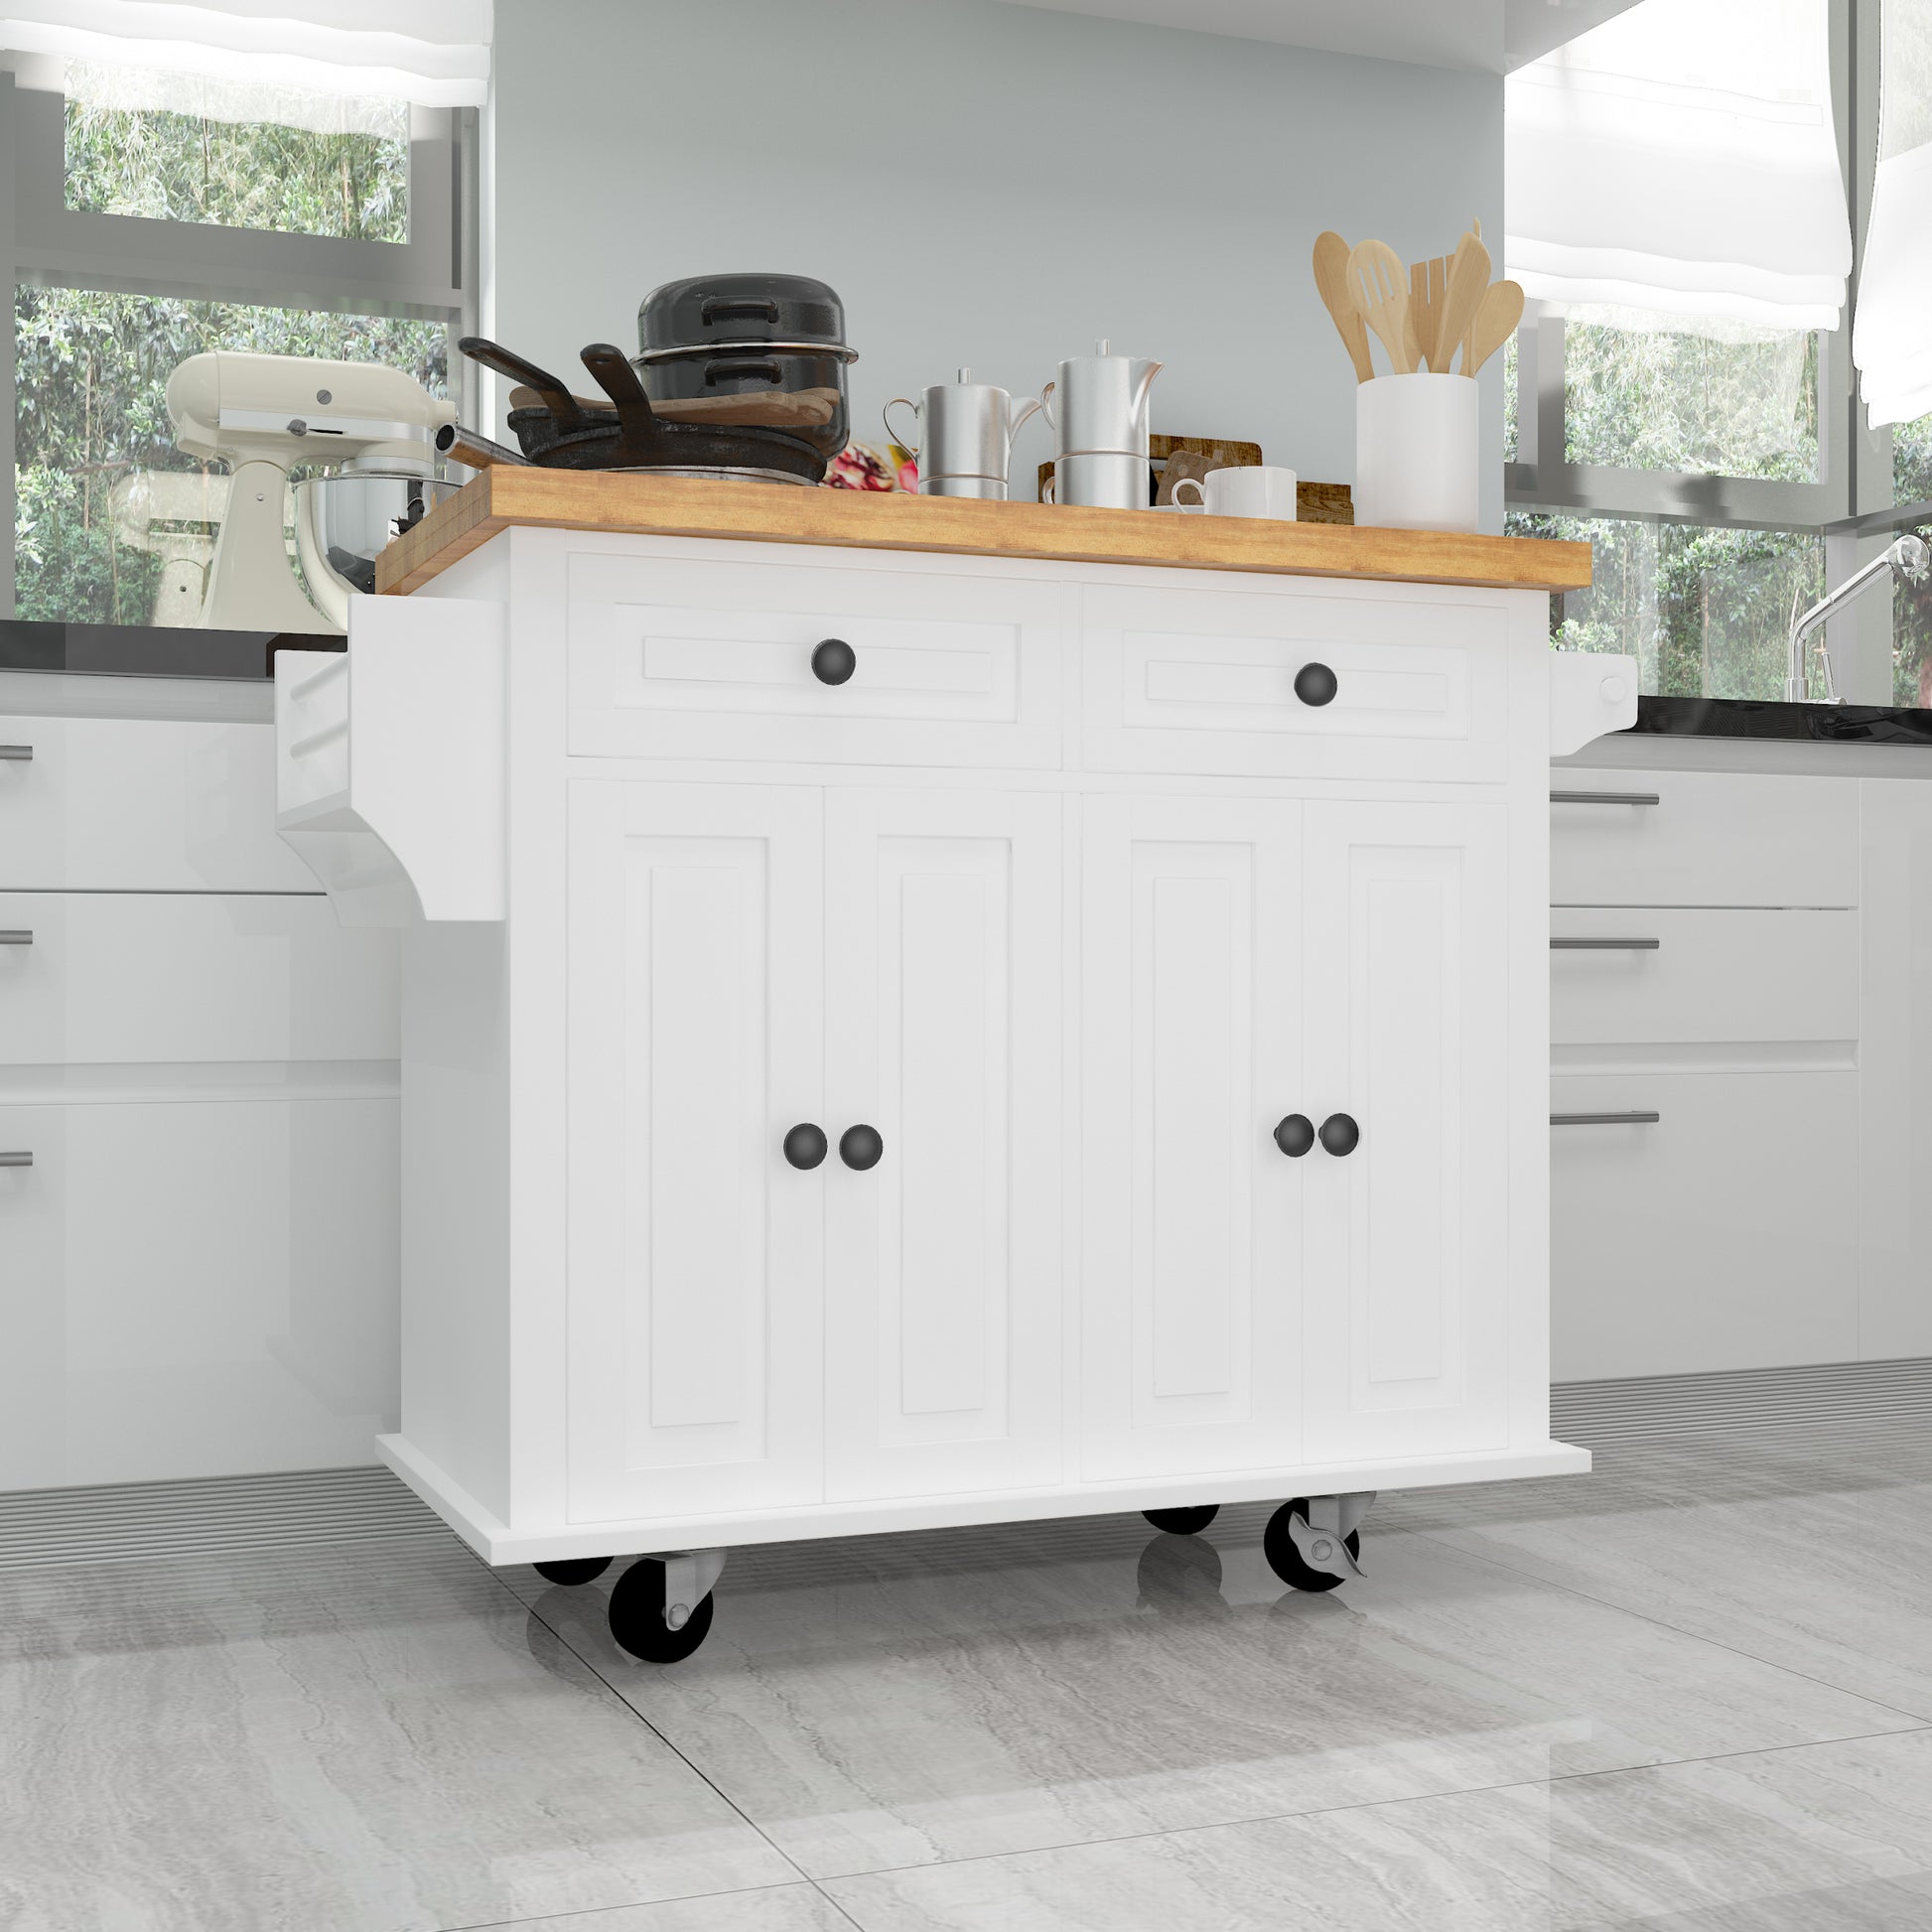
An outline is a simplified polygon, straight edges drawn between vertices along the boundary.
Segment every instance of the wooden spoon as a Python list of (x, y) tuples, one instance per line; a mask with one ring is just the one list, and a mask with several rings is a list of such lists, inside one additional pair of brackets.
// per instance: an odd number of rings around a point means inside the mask
[(1449, 266), (1447, 297), (1438, 320), (1438, 344), (1442, 353), (1442, 372), (1447, 372), (1449, 356), (1470, 328), (1489, 284), (1491, 263), (1486, 247), (1471, 234), (1463, 235)]
[(1525, 298), (1520, 285), (1506, 279), (1488, 286), (1462, 342), (1462, 374), (1473, 376), (1519, 326), (1523, 313)]
[(1313, 272), (1319, 294), (1336, 327), (1352, 362), (1358, 382), (1369, 380), (1374, 372), (1366, 327), (1351, 292), (1348, 273), (1350, 250), (1343, 237), (1331, 230), (1317, 236), (1313, 251)]
[(1409, 333), (1409, 305), (1404, 264), (1390, 245), (1372, 238), (1354, 246), (1348, 261), (1348, 279), (1358, 310), (1388, 350), (1395, 373), (1413, 373), (1417, 356)]

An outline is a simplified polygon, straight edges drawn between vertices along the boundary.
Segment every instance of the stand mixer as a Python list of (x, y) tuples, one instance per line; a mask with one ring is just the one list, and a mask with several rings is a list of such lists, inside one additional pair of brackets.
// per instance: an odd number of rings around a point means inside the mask
[[(178, 447), (198, 459), (225, 461), (231, 468), (226, 510), (213, 551), (200, 623), (205, 627), (306, 632), (345, 630), (348, 598), (373, 586), (373, 555), (447, 486), (434, 481), (436, 431), (457, 418), (455, 403), (434, 398), (410, 375), (382, 365), (248, 352), (208, 351), (186, 359), (170, 376), (165, 396)], [(332, 465), (331, 474), (304, 480), (295, 485), (297, 542), (307, 596), (286, 554), (283, 509), (290, 469), (298, 465)]]

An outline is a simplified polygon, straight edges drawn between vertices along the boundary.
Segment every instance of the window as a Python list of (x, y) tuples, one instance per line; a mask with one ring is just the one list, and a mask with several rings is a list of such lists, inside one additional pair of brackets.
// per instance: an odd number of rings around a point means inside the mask
[(31, 26), (32, 53), (0, 53), (0, 151), (12, 151), (12, 179), (0, 178), (0, 267), (13, 294), (14, 332), (0, 346), (15, 406), (0, 423), (0, 542), (13, 615), (86, 621), (193, 622), (225, 504), (225, 478), (175, 448), (163, 392), (175, 365), (205, 348), (237, 348), (390, 363), (442, 394), (467, 371), (450, 366), (453, 334), (475, 328), (477, 117), (488, 74), (489, 0), (444, 0), (395, 33), (345, 24), (332, 0), (282, 0), (266, 13), (245, 0), (204, 0), (195, 8), (157, 9), (129, 50), (143, 65), (112, 61), (111, 35), (44, 21)]
[[(1596, 582), (1589, 593), (1552, 600), (1552, 641), (1569, 648), (1629, 650), (1639, 658), (1643, 693), (1664, 697), (1781, 698), (1793, 604), (1811, 603), (1867, 559), (1900, 526), (1890, 506), (1932, 501), (1932, 416), (1876, 433), (1865, 428), (1851, 351), (1855, 313), (1849, 306), (1836, 330), (1642, 309), (1580, 297), (1530, 302), (1506, 360), (1505, 497), (1511, 531), (1587, 538), (1594, 545)], [(1851, 74), (1872, 75), (1881, 14), (1878, 0), (1830, 0), (1829, 23), (1834, 118), (1842, 172), (1864, 206), (1878, 153), (1875, 87), (1850, 87)], [(1852, 702), (1932, 704), (1932, 585), (1898, 587), (1893, 595), (1892, 665), (1885, 677), (1881, 592), (1864, 608), (1881, 630), (1874, 650), (1838, 667), (1841, 692)], [(1747, 219), (1755, 190), (1742, 178), (1730, 185)], [(1766, 116), (1778, 114), (1779, 91), (1770, 91)], [(1560, 266), (1578, 256), (1545, 249)]]

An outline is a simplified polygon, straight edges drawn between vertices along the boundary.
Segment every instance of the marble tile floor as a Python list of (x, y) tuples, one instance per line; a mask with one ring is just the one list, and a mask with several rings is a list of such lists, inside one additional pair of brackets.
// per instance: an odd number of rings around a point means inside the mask
[(444, 1534), (191, 1563), (121, 1563), (0, 1573), (0, 1928), (13, 1932), (1270, 1932), (1318, 1927), (1353, 1932), (1863, 1932), (1932, 1925), (1932, 1432), (1893, 1424), (1613, 1448), (1591, 1477), (1384, 1497), (1369, 1520), (1362, 1580), (1324, 1597), (1284, 1590), (1260, 1557), (1263, 1508), (1230, 1509), (1198, 1540), (1159, 1536), (1136, 1516), (775, 1547), (733, 1555), (706, 1647), (663, 1671), (619, 1653), (603, 1626), (605, 1584), (559, 1589), (525, 1570), (489, 1571)]

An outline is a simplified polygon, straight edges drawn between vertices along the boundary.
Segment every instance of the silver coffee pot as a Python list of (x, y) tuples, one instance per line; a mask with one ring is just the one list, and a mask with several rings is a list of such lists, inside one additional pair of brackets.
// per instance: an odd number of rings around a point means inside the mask
[(1055, 432), (1054, 501), (1126, 508), (1147, 508), (1149, 495), (1150, 396), (1154, 379), (1165, 365), (1161, 361), (1110, 353), (1108, 340), (1101, 339), (1092, 355), (1068, 358), (1059, 364), (1056, 377), (1042, 392), (1041, 404)]
[[(960, 367), (956, 381), (928, 386), (917, 403), (896, 396), (882, 412), (889, 437), (914, 452), (919, 472), (920, 494), (1006, 500), (1012, 446), (1018, 431), (1041, 406), (1037, 398), (1013, 396), (995, 385), (972, 383), (970, 368)], [(908, 407), (919, 421), (920, 439), (913, 441), (893, 425), (889, 411), (895, 406)]]

